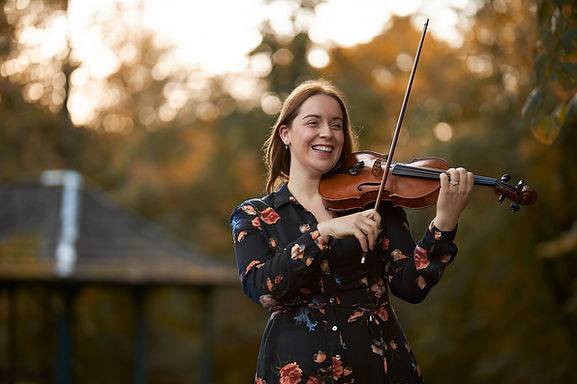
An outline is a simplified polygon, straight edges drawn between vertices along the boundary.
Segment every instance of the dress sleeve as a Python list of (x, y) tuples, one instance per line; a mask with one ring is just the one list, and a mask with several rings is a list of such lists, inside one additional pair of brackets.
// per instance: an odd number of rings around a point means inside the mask
[(399, 207), (392, 207), (387, 215), (388, 237), (383, 239), (383, 248), (389, 255), (385, 270), (391, 291), (395, 296), (412, 303), (417, 303), (423, 300), (431, 289), (439, 280), (446, 266), (453, 261), (457, 253), (457, 247), (453, 242), (457, 228), (451, 231), (445, 232), (441, 231), (435, 227), (432, 222), (426, 230), (421, 240), (416, 244), (412, 237), (405, 211)]
[(290, 298), (298, 290), (306, 285), (314, 275), (317, 263), (312, 263), (326, 246), (315, 225), (311, 227), (300, 236), (283, 248), (278, 247), (274, 238), (269, 238), (263, 226), (271, 224), (282, 225), (282, 218), (270, 207), (263, 211), (259, 211), (251, 205), (244, 204), (234, 210), (230, 218), (236, 261), (242, 286), (245, 293), (250, 299), (266, 308), (273, 306), (278, 302)]

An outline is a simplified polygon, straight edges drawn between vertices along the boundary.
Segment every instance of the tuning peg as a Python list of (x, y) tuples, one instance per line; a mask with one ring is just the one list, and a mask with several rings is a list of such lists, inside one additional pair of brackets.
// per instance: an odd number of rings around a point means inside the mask
[(498, 199), (498, 203), (501, 204), (502, 204), (505, 199), (505, 196), (502, 194), (501, 194)]
[(519, 204), (514, 202), (510, 204), (510, 210), (513, 212), (517, 212), (520, 208)]
[(505, 183), (509, 181), (511, 177), (510, 174), (503, 174), (500, 179), (501, 182), (505, 182)]
[(519, 180), (519, 181), (516, 186), (515, 189), (518, 191), (516, 192), (521, 192), (524, 186), (524, 184), (523, 180)]

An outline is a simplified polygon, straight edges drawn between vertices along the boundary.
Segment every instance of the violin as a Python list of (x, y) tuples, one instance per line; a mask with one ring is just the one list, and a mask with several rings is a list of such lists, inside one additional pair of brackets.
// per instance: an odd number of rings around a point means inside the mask
[[(388, 200), (394, 205), (410, 208), (423, 208), (435, 204), (440, 190), (440, 174), (450, 168), (446, 160), (432, 157), (414, 159), (408, 163), (391, 164), (415, 74), (429, 20), (426, 19), (413, 64), (388, 155), (384, 155), (371, 151), (355, 152), (334, 170), (323, 176), (319, 185), (319, 192), (326, 208), (333, 211), (344, 211), (352, 209), (364, 209), (368, 205), (374, 203), (374, 209), (377, 210), (381, 201)], [(506, 183), (511, 179), (507, 173), (498, 179), (482, 176), (474, 176), (474, 184), (492, 187), (499, 196), (499, 204), (507, 198), (512, 201), (510, 207), (511, 211), (518, 211), (521, 205), (532, 205), (537, 199), (537, 193), (533, 188), (526, 186), (521, 179), (515, 187)]]
[[(359, 151), (352, 154), (337, 170), (330, 173), (322, 178), (319, 187), (319, 192), (327, 209), (339, 212), (354, 209), (362, 209), (376, 201), (384, 169), (387, 156), (373, 151)], [(407, 163), (395, 163), (390, 165), (390, 174), (385, 185), (381, 200), (391, 201), (393, 205), (408, 208), (423, 208), (431, 206), (436, 203), (440, 188), (440, 174), (445, 172), (450, 166), (446, 160), (435, 157), (415, 158)], [(474, 175), (474, 184), (493, 188), (495, 193), (499, 195), (498, 202), (502, 203), (506, 198), (512, 201), (510, 205), (511, 211), (518, 211), (521, 205), (533, 205), (537, 199), (537, 192), (521, 180), (514, 186), (507, 183), (510, 179), (510, 175), (504, 174), (498, 179), (490, 177)]]

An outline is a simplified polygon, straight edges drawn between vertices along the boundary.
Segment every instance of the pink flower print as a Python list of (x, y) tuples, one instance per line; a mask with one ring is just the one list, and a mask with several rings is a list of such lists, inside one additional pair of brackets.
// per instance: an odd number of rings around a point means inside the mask
[(341, 360), (340, 359), (336, 357), (332, 357), (332, 375), (334, 380), (337, 380), (343, 375), (344, 371)]
[(402, 253), (399, 249), (394, 249), (391, 253), (392, 256), (394, 261), (402, 260), (403, 259), (407, 258), (407, 256)]
[(430, 263), (427, 257), (428, 251), (418, 245), (415, 247), (414, 256), (414, 260), (417, 271), (418, 270), (426, 268)]
[(353, 314), (350, 315), (348, 319), (348, 322), (352, 322), (357, 321), (357, 319), (363, 316), (364, 312), (364, 310), (362, 309), (355, 309), (353, 313)]
[(371, 285), (370, 289), (373, 294), (376, 298), (381, 298), (384, 293), (386, 292), (386, 288), (384, 283), (382, 279), (379, 279), (377, 282), (372, 285)]
[(442, 236), (442, 232), (435, 230), (434, 233), (434, 239), (436, 240), (440, 240)]
[(287, 364), (281, 368), (279, 372), (280, 380), (280, 384), (298, 384), (301, 382), (302, 374), (302, 370), (296, 362), (292, 362)]
[(387, 251), (389, 248), (389, 244), (390, 242), (388, 238), (384, 237), (382, 240), (381, 245), (382, 250)]
[(243, 205), (242, 208), (242, 210), (246, 213), (250, 215), (256, 215), (257, 213), (254, 207), (250, 205)]
[(272, 209), (274, 208), (269, 207), (259, 213), (261, 218), (265, 223), (270, 225), (276, 223), (280, 218), (280, 217), (277, 212)]
[(441, 258), (440, 258), (443, 263), (447, 263), (451, 260), (451, 256), (450, 254), (446, 254), (446, 255), (441, 256)]
[(383, 320), (383, 321), (387, 321), (388, 319), (388, 313), (386, 310), (384, 306), (380, 306), (376, 312), (377, 316)]
[(302, 259), (304, 254), (305, 246), (300, 244), (294, 244), (292, 248), (291, 249), (291, 257), (293, 260)]
[(343, 372), (343, 376), (349, 376), (352, 372), (352, 368), (350, 367), (345, 367)]
[[(326, 274), (329, 273), (329, 265), (328, 260), (324, 259), (321, 263), (321, 271)], [(321, 281), (322, 283), (322, 280)]]
[(262, 306), (266, 309), (270, 308), (276, 305), (277, 303), (275, 299), (269, 294), (265, 294), (267, 295), (262, 295), (259, 297), (259, 301)]
[(299, 229), (301, 233), (304, 233), (310, 230), (310, 224), (306, 223), (307, 224), (303, 224), (299, 226)]
[(327, 356), (326, 355), (324, 352), (319, 350), (318, 352), (313, 355), (313, 360), (317, 363), (323, 363), (326, 359)]
[(237, 242), (241, 242), (246, 236), (247, 235), (247, 231), (243, 230), (244, 231), (240, 231), (237, 236)]
[(306, 384), (322, 384), (322, 383), (318, 378), (314, 376), (310, 376), (307, 381)]
[(245, 274), (247, 274), (253, 267), (257, 266), (257, 269), (261, 262), (262, 261), (256, 260), (252, 260), (247, 266), (245, 269)]
[(382, 348), (377, 346), (373, 344), (374, 345), (371, 345), (372, 352), (379, 355), (383, 356), (384, 354), (384, 352)]
[(274, 279), (274, 284), (277, 285), (281, 283), (283, 279), (283, 275), (281, 274), (277, 274)]
[(422, 276), (419, 276), (416, 280), (416, 282), (420, 289), (424, 289), (427, 285), (426, 281), (425, 280)]
[(257, 378), (259, 377), (255, 378), (255, 384), (267, 384), (265, 380), (261, 378)]
[(261, 229), (260, 221), (258, 217), (256, 217), (251, 221), (251, 225), (252, 223), (253, 227), (255, 227), (259, 229)]
[(267, 276), (266, 283), (267, 287), (269, 291), (273, 291), (272, 290), (274, 286), (272, 281), (269, 276), (268, 278)]
[(276, 239), (272, 238), (269, 239), (269, 243), (271, 247), (271, 248), (275, 248), (277, 247), (277, 243)]
[(315, 242), (317, 246), (318, 246), (320, 250), (324, 250), (326, 247), (327, 246), (325, 242), (320, 234), (318, 230), (316, 230), (310, 233), (311, 237)]

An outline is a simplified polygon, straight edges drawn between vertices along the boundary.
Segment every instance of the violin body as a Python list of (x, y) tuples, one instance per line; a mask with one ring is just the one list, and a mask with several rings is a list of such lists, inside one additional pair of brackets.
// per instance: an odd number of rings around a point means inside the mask
[[(354, 152), (338, 170), (323, 178), (319, 186), (319, 192), (325, 203), (325, 207), (330, 210), (337, 211), (352, 209), (361, 209), (374, 202), (377, 197), (386, 159), (386, 155), (371, 151)], [(394, 205), (409, 208), (421, 208), (430, 206), (435, 204), (440, 187), (440, 182), (435, 180), (399, 177), (395, 173), (395, 163), (391, 168), (391, 173), (384, 188), (382, 199), (391, 201)], [(410, 164), (419, 167), (437, 168), (444, 170), (450, 168), (445, 160), (438, 158), (421, 158), (412, 160)]]
[[(319, 185), (319, 192), (327, 209), (333, 211), (343, 211), (366, 208), (370, 204), (374, 204), (377, 198), (386, 163), (387, 156), (373, 151), (360, 151), (354, 153), (337, 169), (323, 176)], [(408, 208), (423, 208), (431, 206), (436, 203), (440, 187), (440, 174), (445, 172), (449, 167), (448, 161), (434, 157), (425, 158), (416, 158), (407, 163), (399, 163), (391, 164), (389, 174), (381, 196), (381, 200), (391, 201), (393, 205)], [(537, 197), (535, 190), (527, 186), (521, 181), (514, 187), (508, 184), (509, 175), (504, 175), (499, 179), (475, 175), (475, 184), (494, 188), (496, 193), (500, 195), (499, 200), (500, 204), (506, 197), (512, 200), (511, 210), (515, 211), (519, 209), (519, 205), (531, 205), (536, 201)]]

